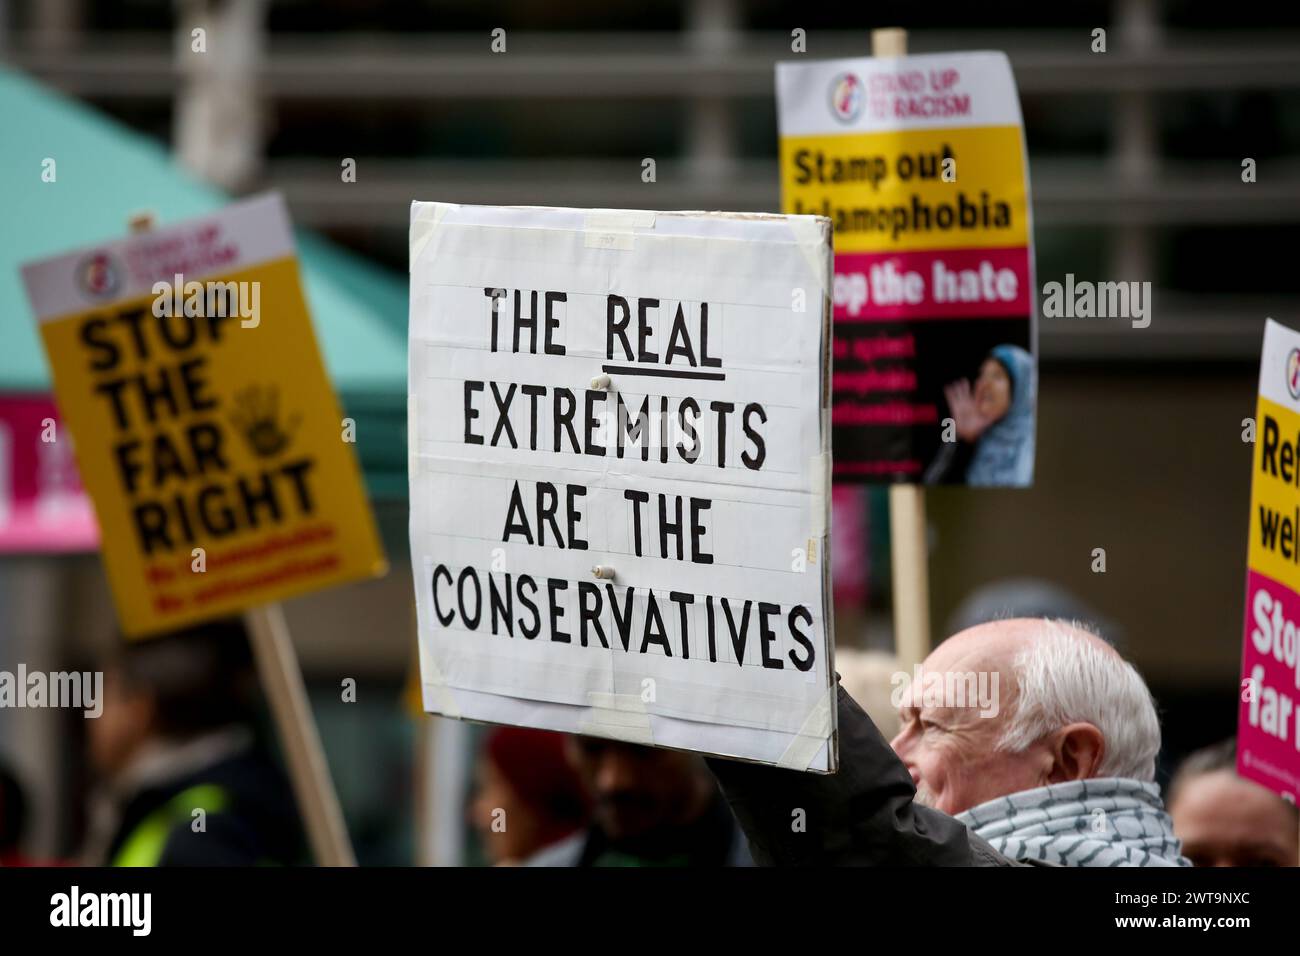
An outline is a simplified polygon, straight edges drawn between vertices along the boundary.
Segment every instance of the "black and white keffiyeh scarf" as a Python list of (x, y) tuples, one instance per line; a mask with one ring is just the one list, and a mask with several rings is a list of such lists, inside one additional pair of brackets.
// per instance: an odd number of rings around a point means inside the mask
[(955, 816), (1005, 856), (1015, 859), (1030, 859), (1070, 866), (1104, 867), (1121, 866), (1191, 866), (1183, 856), (1155, 783), (1126, 778), (1102, 778), (1054, 784), (990, 800)]

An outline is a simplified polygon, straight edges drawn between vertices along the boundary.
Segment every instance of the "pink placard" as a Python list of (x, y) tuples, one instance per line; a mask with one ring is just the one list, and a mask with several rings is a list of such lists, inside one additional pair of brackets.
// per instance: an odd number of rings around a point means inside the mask
[(51, 397), (36, 395), (0, 395), (0, 553), (27, 553), (92, 551), (98, 548), (99, 534), (92, 504), (82, 488), (73, 455), (72, 444)]
[(1300, 595), (1270, 578), (1252, 570), (1247, 575), (1245, 627), (1238, 733), (1238, 773), (1294, 802), (1300, 790), (1300, 708)]

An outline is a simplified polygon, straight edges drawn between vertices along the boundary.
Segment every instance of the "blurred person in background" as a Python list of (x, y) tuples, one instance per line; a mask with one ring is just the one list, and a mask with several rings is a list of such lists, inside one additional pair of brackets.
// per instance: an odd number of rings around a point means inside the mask
[(171, 635), (123, 644), (105, 672), (103, 716), (89, 723), (90, 759), (102, 782), (92, 801), (90, 831), (83, 857), (86, 864), (120, 866), (186, 866), (287, 864), (302, 861), (302, 833), (289, 784), (254, 733), (253, 691), (256, 685), (246, 633), (238, 620), (209, 623)]
[(1108, 643), (1119, 649), (1124, 648), (1124, 632), (1120, 625), (1064, 587), (1045, 579), (1030, 577), (1011, 577), (994, 580), (969, 591), (947, 620), (944, 633), (954, 634), (987, 622), (1017, 618), (1041, 618), (1079, 622), (1095, 633), (1104, 634)]
[(1185, 759), (1172, 778), (1169, 791), (1169, 806), (1175, 832), (1183, 843), (1183, 852), (1196, 866), (1217, 867), (1256, 866), (1300, 866), (1300, 812), (1297, 807), (1261, 785), (1241, 777), (1236, 773), (1237, 755), (1235, 739), (1230, 739), (1194, 752)]
[(585, 828), (588, 818), (587, 794), (566, 756), (563, 734), (521, 727), (499, 726), (491, 729), (484, 740), (476, 770), (476, 791), (470, 806), (470, 822), (480, 836), (487, 857), (494, 865), (514, 865)]
[(881, 651), (865, 651), (854, 648), (837, 647), (835, 653), (835, 667), (840, 685), (862, 708), (884, 737), (888, 739), (896, 735), (901, 727), (898, 711), (891, 700), (897, 674), (902, 673), (900, 661), (895, 655)]
[(592, 737), (570, 737), (567, 743), (568, 758), (586, 787), (592, 802), (592, 822), (590, 828), (532, 857), (529, 866), (752, 866), (746, 840), (700, 755)]
[(23, 789), (16, 775), (4, 764), (0, 762), (0, 866), (20, 866), (31, 865), (21, 852), (21, 845), (27, 818), (27, 804)]

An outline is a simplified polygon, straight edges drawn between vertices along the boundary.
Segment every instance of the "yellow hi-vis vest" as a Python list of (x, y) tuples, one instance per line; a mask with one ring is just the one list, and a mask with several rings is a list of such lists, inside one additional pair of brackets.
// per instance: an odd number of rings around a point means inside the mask
[(146, 816), (129, 835), (111, 861), (110, 867), (153, 867), (159, 865), (169, 835), (177, 825), (192, 822), (194, 809), (202, 809), (206, 815), (220, 812), (230, 805), (225, 789), (213, 784), (200, 784), (184, 790)]

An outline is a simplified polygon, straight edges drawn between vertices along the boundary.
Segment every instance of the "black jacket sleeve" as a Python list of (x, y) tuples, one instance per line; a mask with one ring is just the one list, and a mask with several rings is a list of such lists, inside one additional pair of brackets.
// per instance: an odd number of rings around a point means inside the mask
[(755, 862), (761, 865), (966, 866), (1016, 866), (948, 814), (917, 805), (911, 775), (858, 704), (838, 687), (840, 770), (834, 775), (821, 775), (714, 758), (708, 761), (748, 839)]

